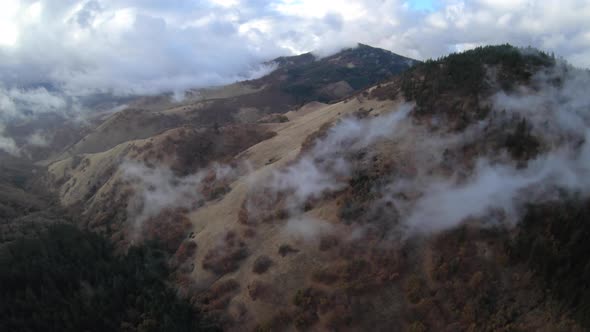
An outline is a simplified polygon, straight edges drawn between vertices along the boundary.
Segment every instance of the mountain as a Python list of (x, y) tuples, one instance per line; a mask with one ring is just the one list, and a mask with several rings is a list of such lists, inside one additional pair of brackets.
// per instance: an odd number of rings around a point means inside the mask
[(150, 137), (167, 129), (175, 128), (185, 124), (193, 126), (203, 126), (224, 125), (232, 123), (255, 123), (265, 116), (276, 113), (281, 114), (296, 109), (306, 103), (312, 101), (331, 103), (401, 72), (418, 62), (384, 50), (363, 45), (355, 48), (344, 50), (332, 56), (319, 59), (309, 53), (299, 56), (278, 58), (271, 62), (279, 67), (273, 72), (256, 80), (246, 81), (221, 87), (189, 91), (183, 102), (172, 102), (169, 96), (144, 97), (130, 103), (128, 109), (114, 114), (66, 151), (67, 155), (101, 152), (127, 141)]
[[(477, 331), (581, 331), (589, 328), (587, 250), (590, 156), (588, 115), (590, 74), (541, 51), (507, 45), (487, 46), (421, 63), (381, 50), (362, 45), (319, 60), (312, 54), (275, 59), (276, 69), (260, 79), (188, 93), (185, 101), (170, 105), (160, 97), (137, 99), (132, 108), (112, 114), (85, 137), (49, 163), (39, 180), (55, 194), (79, 227), (107, 238), (122, 260), (145, 267), (153, 257), (134, 250), (157, 250), (169, 269), (156, 275), (172, 284), (181, 298), (197, 309), (194, 317), (214, 318), (217, 325), (227, 331), (322, 331), (326, 330)], [(145, 321), (133, 314), (154, 298), (163, 303), (175, 303), (158, 283), (145, 279), (157, 296), (146, 297), (133, 287), (137, 301), (123, 301), (124, 317), (111, 320), (136, 329), (161, 318), (161, 306), (147, 305)], [(98, 250), (112, 266), (120, 266), (107, 249)], [(68, 291), (68, 298), (83, 299), (86, 291)], [(105, 272), (92, 264), (85, 269)], [(25, 186), (10, 180), (10, 186)]]
[(328, 57), (317, 59), (313, 54), (309, 53), (298, 56), (277, 58), (273, 61), (280, 67), (270, 75), (258, 80), (255, 84), (270, 84), (278, 86), (280, 90), (294, 96), (301, 103), (316, 101), (329, 103), (335, 100), (368, 87), (402, 72), (417, 63), (418, 61), (398, 55), (388, 51), (371, 47), (367, 45), (360, 44), (355, 48), (348, 49)]

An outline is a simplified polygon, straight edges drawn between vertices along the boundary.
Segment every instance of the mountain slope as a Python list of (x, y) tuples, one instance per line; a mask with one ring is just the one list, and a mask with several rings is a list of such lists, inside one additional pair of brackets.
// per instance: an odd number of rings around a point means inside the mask
[[(580, 331), (587, 326), (584, 281), (587, 190), (590, 122), (586, 110), (590, 102), (585, 91), (590, 75), (538, 51), (502, 45), (477, 49), (417, 65), (404, 73), (330, 104), (312, 102), (285, 113), (282, 121), (254, 125), (234, 120), (216, 122), (224, 114), (205, 113), (215, 105), (251, 105), (267, 101), (255, 99), (299, 83), (312, 88), (301, 96), (318, 99), (322, 75), (296, 76), (290, 68), (313, 74), (323, 61), (347, 68), (351, 50), (314, 62), (310, 56), (278, 59), (280, 67), (261, 82), (248, 82), (257, 92), (202, 102), (199, 113), (184, 105), (161, 112), (190, 117), (195, 122), (148, 137), (125, 142), (104, 151), (64, 159), (50, 165), (48, 182), (59, 194), (63, 204), (78, 208), (87, 228), (109, 235), (120, 251), (146, 241), (158, 241), (171, 256), (172, 277), (180, 293), (205, 311), (217, 315), (226, 330), (355, 330), (462, 331), (557, 330)], [(575, 287), (560, 284), (559, 279), (570, 281)]]
[(387, 78), (400, 73), (418, 62), (384, 50), (362, 45), (356, 48), (348, 49), (326, 58), (317, 59), (311, 54), (276, 59), (272, 62), (278, 64), (277, 69), (262, 78), (237, 83), (222, 87), (189, 91), (184, 101), (174, 102), (169, 95), (141, 98), (129, 104), (130, 109), (115, 113), (91, 132), (71, 147), (58, 159), (79, 154), (105, 151), (121, 143), (131, 140), (145, 138), (185, 124), (189, 124), (200, 127), (209, 127), (234, 123), (254, 123), (266, 115), (276, 113), (285, 113), (311, 101), (333, 102)]
[(317, 59), (310, 53), (294, 57), (285, 57), (276, 59), (275, 62), (279, 64), (279, 69), (267, 76), (255, 81), (256, 84), (269, 83), (279, 86), (280, 90), (294, 96), (298, 102), (304, 103), (316, 100), (322, 102), (329, 102), (368, 87), (402, 72), (412, 66), (418, 63), (418, 61), (401, 56), (385, 50), (371, 47), (367, 45), (360, 44), (355, 48), (348, 49), (328, 57)]
[(50, 191), (35, 180), (43, 174), (44, 170), (40, 167), (33, 166), (16, 158), (4, 158), (0, 166), (0, 248), (16, 239), (33, 237), (41, 233), (49, 226), (55, 223), (70, 223), (70, 217), (60, 205), (59, 199), (53, 196)]

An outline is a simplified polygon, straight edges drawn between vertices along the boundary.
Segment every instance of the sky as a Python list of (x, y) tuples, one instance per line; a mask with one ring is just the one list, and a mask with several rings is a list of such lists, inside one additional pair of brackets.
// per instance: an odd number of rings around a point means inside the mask
[(413, 1), (408, 1), (408, 4), (411, 9), (415, 10), (419, 10), (434, 11), (436, 8), (437, 2), (433, 0), (411, 0)]
[[(24, 102), (43, 104), (41, 95), (55, 97), (55, 91), (71, 96), (82, 96), (99, 92), (109, 92), (117, 94), (148, 94), (229, 83), (233, 81), (262, 75), (270, 69), (259, 64), (275, 57), (313, 51), (322, 57), (359, 42), (387, 49), (402, 55), (422, 60), (487, 44), (510, 43), (520, 46), (534, 46), (561, 56), (576, 66), (590, 67), (590, 1), (581, 0), (273, 0), (3, 0), (0, 15), (0, 114), (18, 114), (18, 106)], [(30, 101), (29, 90), (35, 91), (37, 99)]]

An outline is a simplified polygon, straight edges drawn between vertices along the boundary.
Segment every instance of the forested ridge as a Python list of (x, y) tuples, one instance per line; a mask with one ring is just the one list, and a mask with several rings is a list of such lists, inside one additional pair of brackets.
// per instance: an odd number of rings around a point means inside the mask
[(20, 239), (4, 247), (0, 252), (0, 331), (217, 331), (216, 326), (187, 301), (178, 297), (175, 291), (165, 283), (169, 273), (166, 263), (166, 254), (154, 244), (147, 244), (140, 247), (131, 247), (125, 255), (117, 255), (112, 245), (100, 235), (80, 230), (71, 225), (55, 224), (37, 238)]

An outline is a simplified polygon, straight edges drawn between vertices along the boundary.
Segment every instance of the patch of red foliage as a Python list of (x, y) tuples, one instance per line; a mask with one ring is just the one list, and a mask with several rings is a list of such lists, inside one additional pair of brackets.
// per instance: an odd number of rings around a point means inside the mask
[(261, 255), (255, 259), (252, 270), (254, 273), (259, 274), (265, 273), (273, 264), (273, 262), (269, 257), (265, 255)]
[(233, 177), (226, 177), (222, 178), (218, 177), (215, 169), (209, 169), (208, 173), (203, 179), (201, 183), (202, 185), (201, 193), (202, 193), (206, 200), (214, 200), (221, 197), (230, 191), (230, 183), (234, 180)]
[(263, 188), (251, 193), (242, 205), (238, 214), (238, 222), (244, 225), (255, 225), (259, 223), (270, 223), (285, 219), (288, 217), (288, 213), (286, 209), (286, 193), (277, 193), (273, 190), (269, 188)]
[(155, 240), (161, 243), (168, 252), (172, 253), (176, 252), (179, 246), (186, 237), (187, 232), (190, 228), (191, 224), (190, 220), (182, 209), (165, 209), (155, 217), (150, 218), (144, 222), (141, 232), (143, 240)]
[(240, 284), (234, 279), (226, 279), (228, 280), (220, 281), (215, 284), (203, 294), (194, 299), (195, 302), (199, 303), (206, 312), (213, 312), (222, 310), (226, 309), (232, 298), (238, 293), (240, 288)]
[(277, 294), (273, 290), (271, 284), (258, 280), (256, 280), (248, 285), (248, 293), (250, 297), (253, 301), (260, 299), (264, 301), (268, 301), (272, 299)]
[(232, 231), (228, 231), (222, 239), (221, 243), (207, 252), (202, 262), (202, 267), (207, 270), (209, 270), (219, 275), (223, 275), (237, 270), (242, 260), (244, 260), (249, 254), (248, 250), (244, 242)]
[(183, 264), (188, 260), (194, 256), (197, 250), (197, 243), (193, 241), (184, 241), (178, 248), (175, 253), (173, 257), (174, 265), (179, 266)]

